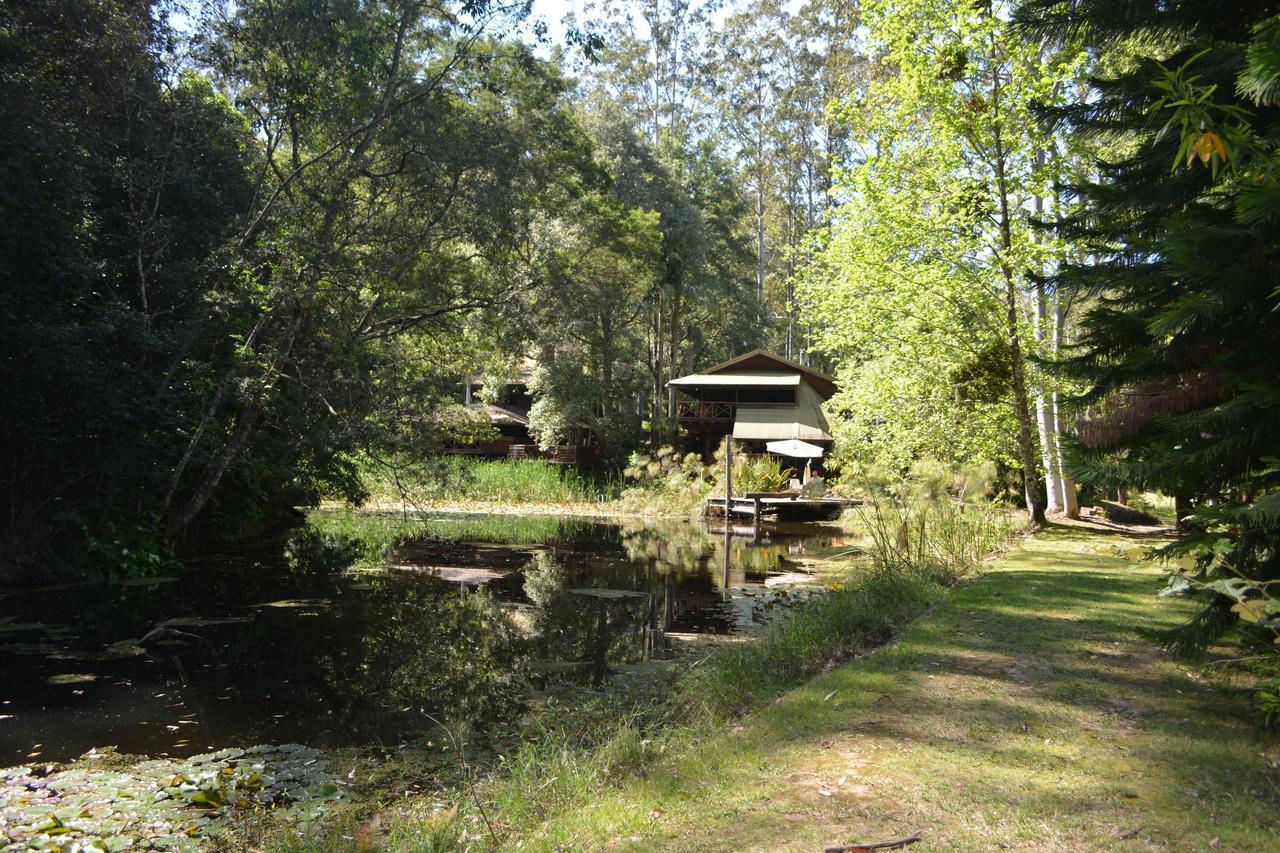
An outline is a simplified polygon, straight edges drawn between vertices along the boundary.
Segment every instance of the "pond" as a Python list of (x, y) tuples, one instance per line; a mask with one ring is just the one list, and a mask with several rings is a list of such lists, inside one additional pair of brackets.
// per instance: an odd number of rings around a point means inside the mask
[(559, 679), (595, 683), (622, 666), (672, 655), (673, 646), (696, 634), (738, 634), (762, 624), (793, 585), (808, 580), (793, 561), (818, 548), (841, 544), (839, 528), (819, 525), (747, 528), (727, 541), (723, 528), (699, 524), (601, 521), (537, 516), (435, 515), (412, 519), (324, 512), (286, 538), (230, 557), (192, 561), (179, 575), (113, 583), (0, 590), (0, 765), (72, 759), (94, 747), (115, 746), (120, 752), (179, 757), (232, 745), (297, 742), (318, 747), (381, 744), (392, 748), (444, 720), (466, 721), (474, 730), (518, 714), (525, 696)]

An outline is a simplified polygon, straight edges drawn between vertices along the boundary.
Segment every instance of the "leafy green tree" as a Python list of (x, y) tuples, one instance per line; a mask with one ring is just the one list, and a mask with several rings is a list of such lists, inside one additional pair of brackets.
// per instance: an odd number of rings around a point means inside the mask
[(617, 196), (625, 205), (658, 212), (663, 245), (660, 272), (648, 301), (647, 323), (650, 439), (653, 444), (674, 431), (674, 390), (666, 387), (667, 379), (706, 361), (725, 357), (762, 340), (761, 309), (752, 287), (752, 252), (744, 224), (748, 215), (736, 173), (707, 129), (708, 117), (703, 98), (705, 68), (701, 62), (710, 31), (710, 5), (674, 0), (610, 5), (584, 23), (605, 35), (605, 46), (596, 63), (580, 68), (587, 107), (586, 121), (615, 180)]
[(744, 179), (744, 188), (754, 195), (757, 273), (756, 277), (757, 299), (764, 304), (767, 260), (766, 249), (766, 196), (771, 194), (775, 183), (772, 165), (775, 153), (773, 133), (784, 96), (777, 66), (770, 59), (784, 52), (785, 30), (780, 31), (784, 13), (776, 2), (760, 2), (747, 7), (730, 18), (722, 29), (715, 34), (718, 50), (714, 60), (722, 72), (709, 80), (722, 122), (742, 158), (741, 169)]
[(635, 121), (635, 129), (654, 151), (667, 139), (678, 148), (704, 135), (710, 117), (700, 93), (705, 83), (704, 60), (719, 0), (629, 0), (587, 4), (582, 25), (602, 38), (603, 50), (580, 65), (579, 71)]
[(437, 446), (452, 422), (440, 416), (468, 347), (467, 315), (543, 285), (548, 264), (529, 253), (538, 223), (563, 215), (608, 183), (566, 101), (566, 83), (555, 68), (499, 34), (526, 11), (521, 4), (384, 2), (251, 2), (207, 9), (189, 42), (177, 37), (153, 5), (90, 0), (7, 6), (0, 34), (0, 77), (5, 81), (0, 242), (4, 336), (0, 366), (11, 395), (2, 417), (7, 537), (33, 546), (52, 537), (110, 539), (113, 554), (136, 545), (160, 547), (159, 528), (172, 543), (250, 536), (325, 494), (362, 495), (353, 457)]
[[(379, 403), (369, 380), (393, 353), (388, 340), (450, 333), (452, 319), (536, 283), (520, 250), (536, 209), (564, 203), (595, 177), (585, 139), (560, 101), (564, 89), (557, 76), (519, 44), (499, 42), (484, 35), (513, 14), (509, 6), (471, 3), (454, 8), (415, 3), (333, 4), (327, 14), (318, 14), (314, 2), (240, 3), (226, 19), (212, 22), (207, 61), (249, 116), (264, 148), (253, 206), (246, 211), (236, 249), (262, 259), (251, 270), (257, 289), (247, 371), (228, 372), (222, 382), (242, 390), (208, 411), (221, 428), (193, 432), (186, 459), (199, 462), (178, 488), (167, 515), (169, 536), (179, 538), (215, 494), (224, 475), (259, 435), (321, 437), (329, 461), (336, 458)], [(306, 417), (308, 429), (257, 429), (277, 418), (284, 423)], [(307, 437), (290, 445), (301, 450)]]
[(735, 152), (744, 191), (750, 194), (754, 217), (757, 271), (757, 298), (766, 306), (768, 343), (788, 357), (807, 358), (803, 331), (804, 318), (797, 315), (793, 291), (797, 260), (803, 253), (804, 238), (823, 218), (831, 197), (831, 165), (845, 137), (844, 126), (829, 119), (828, 103), (850, 99), (863, 88), (864, 59), (856, 42), (860, 16), (857, 3), (806, 3), (797, 8), (770, 0), (758, 0), (737, 7), (713, 34), (703, 96), (716, 119), (712, 125), (721, 144)]
[[(146, 516), (165, 487), (167, 468), (181, 446), (176, 434), (200, 403), (205, 383), (226, 364), (228, 349), (220, 344), (236, 325), (234, 283), (228, 280), (226, 243), (234, 232), (236, 214), (253, 196), (248, 170), (254, 145), (244, 119), (198, 75), (165, 65), (175, 38), (150, 4), (84, 0), (7, 5), (0, 28), (1, 132), (0, 160), (0, 375), (7, 392), (0, 425), (7, 561), (18, 565), (46, 547), (107, 537), (124, 549), (150, 547)], [(46, 571), (47, 557), (41, 553), (31, 570)]]
[(534, 340), (535, 369), (531, 385), (534, 401), (530, 411), (530, 428), (544, 446), (566, 442), (582, 424), (591, 429), (603, 454), (610, 457), (629, 448), (640, 435), (640, 413), (635, 401), (645, 393), (643, 318), (656, 275), (661, 244), (657, 214), (625, 207), (612, 196), (598, 194), (582, 198), (566, 218), (549, 224), (545, 238), (557, 247), (547, 287), (537, 293), (535, 311), (540, 332)]
[[(1009, 452), (1021, 473), (1033, 519), (1043, 524), (1046, 500), (1038, 485), (1041, 452), (1028, 387), (1028, 272), (1042, 270), (1057, 248), (1036, 237), (1026, 199), (1047, 194), (1048, 175), (1038, 154), (1052, 145), (1029, 111), (1034, 99), (1049, 97), (1074, 68), (1073, 52), (1049, 53), (1011, 35), (1000, 4), (960, 7), (932, 0), (891, 0), (862, 6), (877, 78), (864, 96), (846, 105), (841, 114), (860, 150), (846, 165), (830, 235), (800, 286), (803, 303), (819, 318), (818, 347), (844, 356), (841, 375), (858, 396), (846, 403), (863, 423), (852, 441), (889, 444), (885, 458), (900, 466), (919, 453), (946, 449), (998, 458)], [(1014, 445), (998, 446), (1011, 433)], [(985, 436), (984, 445), (964, 446)]]

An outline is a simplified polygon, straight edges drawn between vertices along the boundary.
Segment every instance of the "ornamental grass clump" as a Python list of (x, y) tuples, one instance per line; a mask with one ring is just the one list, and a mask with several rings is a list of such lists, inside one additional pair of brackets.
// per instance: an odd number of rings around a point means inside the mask
[[(679, 454), (673, 447), (665, 446), (650, 454), (638, 451), (633, 453), (624, 472), (624, 478), (629, 485), (623, 492), (620, 502), (625, 511), (650, 512), (671, 515), (691, 515), (700, 513), (706, 497), (724, 494), (726, 484), (724, 476), (726, 449), (723, 441), (710, 462), (705, 464), (697, 453)], [(734, 444), (732, 489), (735, 494), (754, 492), (778, 492), (786, 489), (794, 471), (780, 460), (767, 454), (749, 454)]]
[(672, 515), (692, 515), (701, 510), (703, 501), (711, 492), (714, 479), (715, 463), (705, 466), (697, 453), (680, 454), (670, 446), (664, 446), (651, 454), (640, 451), (633, 452), (622, 475), (627, 484), (618, 502), (625, 511)]
[(881, 571), (930, 570), (942, 583), (951, 583), (974, 570), (984, 561), (1002, 549), (1012, 535), (1013, 527), (1007, 508), (987, 498), (994, 475), (993, 466), (950, 467), (933, 460), (923, 460), (914, 465), (908, 478), (884, 479), (868, 484), (866, 501), (855, 509), (855, 517), (870, 543), (869, 551), (874, 566)]
[(366, 487), (375, 502), (398, 503), (404, 500), (410, 503), (466, 503), (541, 504), (599, 503), (612, 495), (612, 486), (607, 480), (599, 482), (577, 470), (539, 459), (483, 459), (458, 455), (421, 458), (391, 470), (371, 465), (366, 468)]

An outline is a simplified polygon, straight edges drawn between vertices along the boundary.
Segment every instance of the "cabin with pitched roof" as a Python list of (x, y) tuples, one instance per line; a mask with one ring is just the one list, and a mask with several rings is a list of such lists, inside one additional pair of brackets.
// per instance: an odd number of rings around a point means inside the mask
[(833, 443), (828, 422), (821, 407), (838, 390), (834, 379), (826, 374), (764, 350), (758, 349), (693, 374), (672, 379), (668, 384), (678, 391), (676, 410), (677, 419), (705, 456), (712, 455), (726, 434), (756, 450), (764, 450), (767, 443), (790, 440), (802, 441), (826, 449)]

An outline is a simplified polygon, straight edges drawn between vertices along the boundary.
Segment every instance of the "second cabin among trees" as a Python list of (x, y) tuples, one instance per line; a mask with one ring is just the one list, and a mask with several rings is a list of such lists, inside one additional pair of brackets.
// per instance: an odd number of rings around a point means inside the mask
[(492, 435), (453, 443), (444, 448), (446, 453), (495, 458), (527, 459), (538, 458), (558, 464), (579, 464), (595, 462), (598, 458), (595, 436), (589, 424), (578, 422), (568, 424), (567, 439), (551, 445), (541, 446), (530, 427), (530, 414), (534, 399), (530, 389), (533, 366), (531, 362), (521, 366), (509, 379), (499, 382), (480, 376), (470, 376), (464, 382), (464, 406), (470, 417), (491, 427)]

